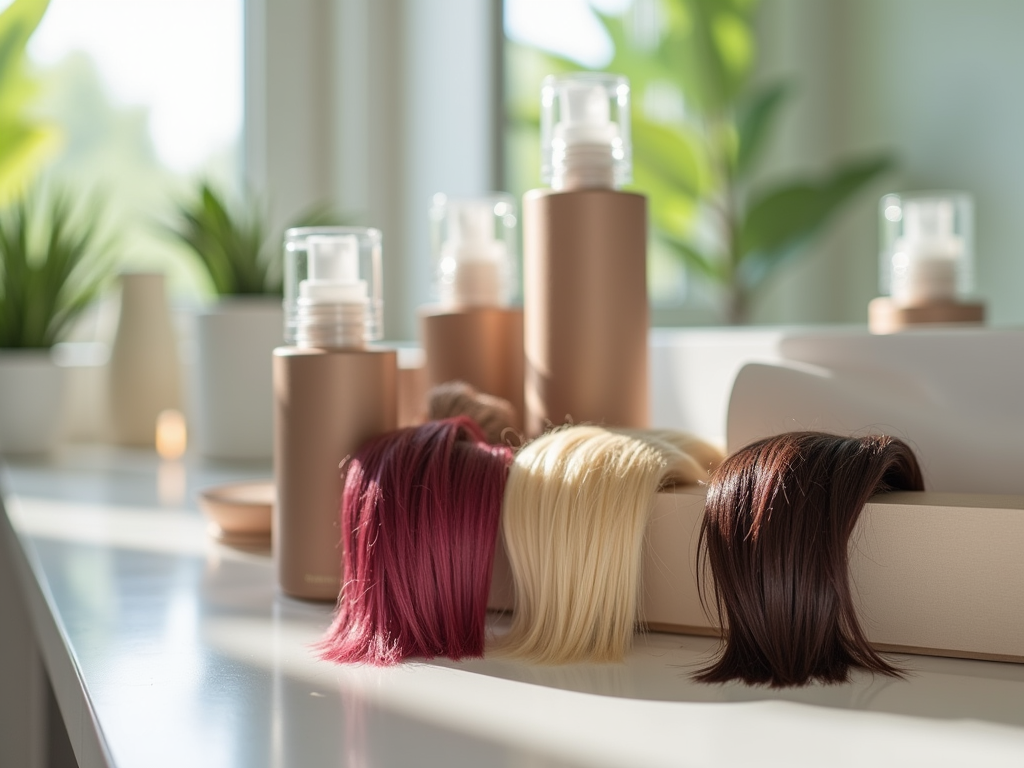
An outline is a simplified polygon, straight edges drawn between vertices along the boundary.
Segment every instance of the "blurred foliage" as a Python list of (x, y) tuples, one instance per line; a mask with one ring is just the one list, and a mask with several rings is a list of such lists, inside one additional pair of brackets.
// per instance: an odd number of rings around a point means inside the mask
[(0, 15), (0, 205), (8, 203), (22, 192), (46, 160), (52, 156), (60, 144), (60, 132), (52, 125), (31, 115), (29, 108), (39, 93), (39, 81), (28, 73), (25, 52), (28, 41), (40, 22), (48, 6), (48, 0), (14, 0)]
[[(135, 271), (158, 271), (166, 273), (174, 296), (193, 298), (214, 293), (209, 277), (188, 248), (151, 226), (154, 219), (167, 213), (169, 201), (186, 198), (196, 184), (160, 163), (149, 129), (149, 110), (145, 106), (116, 104), (104, 84), (94, 61), (85, 54), (73, 52), (45, 73), (45, 88), (39, 99), (37, 111), (61, 126), (65, 137), (64, 148), (44, 170), (44, 178), (81, 188), (104, 179), (106, 219), (118, 226), (119, 268)], [(205, 177), (221, 189), (236, 189), (238, 147), (226, 146), (205, 165)]]
[(58, 192), (48, 197), (39, 189), (25, 193), (0, 214), (0, 348), (48, 348), (61, 339), (70, 326), (106, 285), (114, 270), (110, 241), (99, 233), (103, 202), (96, 199), (74, 211), (68, 192)]
[[(107, 226), (117, 228), (116, 269), (165, 271), (176, 294), (193, 297), (212, 291), (212, 282), (185, 245), (153, 231), (151, 221), (167, 209), (168, 201), (185, 196), (194, 183), (161, 164), (150, 133), (148, 107), (114, 104), (94, 61), (88, 55), (75, 51), (44, 71), (30, 71), (25, 51), (27, 42), (46, 11), (49, 0), (15, 0), (0, 15), (0, 205), (17, 199), (30, 183), (71, 188), (91, 187), (99, 179), (104, 179), (103, 215)], [(205, 165), (206, 177), (231, 190), (237, 186), (239, 146), (232, 144), (214, 153)], [(38, 209), (39, 201), (29, 204)]]
[(42, 81), (28, 72), (26, 46), (48, 8), (48, 0), (14, 0), (0, 15), (0, 205), (5, 206), (0, 212), (0, 348), (48, 348), (57, 342), (106, 285), (114, 270), (109, 240), (100, 233), (103, 203), (95, 198), (88, 205), (73, 206), (71, 193), (63, 189), (48, 195), (40, 185), (32, 186), (32, 181), (58, 149), (62, 136), (55, 126), (32, 111), (38, 106)]
[[(176, 222), (163, 228), (166, 232), (189, 248), (198, 258), (208, 273), (217, 295), (280, 295), (282, 291), (282, 270), (280, 256), (281, 237), (269, 238), (265, 223), (268, 217), (262, 205), (251, 196), (236, 205), (230, 205), (225, 196), (215, 190), (211, 182), (200, 182), (199, 193), (191, 201), (178, 205)], [(325, 206), (317, 206), (300, 216), (292, 226), (326, 226), (347, 224), (347, 219)]]
[[(671, 252), (694, 275), (718, 287), (724, 295), (726, 319), (733, 324), (748, 321), (752, 296), (780, 265), (797, 256), (855, 194), (894, 165), (891, 157), (882, 155), (844, 160), (815, 178), (792, 178), (766, 185), (758, 182), (754, 173), (781, 110), (794, 91), (787, 82), (752, 87), (756, 48), (753, 26), (757, 0), (633, 0), (654, 5), (656, 26), (638, 24), (639, 15), (628, 11), (620, 17), (595, 12), (614, 46), (613, 60), (603, 69), (628, 76), (633, 92), (633, 126), (634, 188), (648, 194), (653, 235), (652, 249)], [(539, 120), (539, 82), (543, 75), (582, 69), (581, 65), (546, 52), (525, 56), (510, 42), (510, 68), (524, 65), (530, 69), (516, 72), (509, 95), (509, 154), (517, 158), (508, 180), (514, 189), (523, 182), (521, 169), (535, 160)]]
[(258, 206), (250, 202), (230, 212), (226, 201), (206, 182), (201, 182), (198, 198), (177, 207), (178, 223), (168, 230), (196, 254), (207, 271), (218, 295), (248, 295), (280, 292), (280, 277), (273, 274), (272, 259), (267, 250), (264, 218)]

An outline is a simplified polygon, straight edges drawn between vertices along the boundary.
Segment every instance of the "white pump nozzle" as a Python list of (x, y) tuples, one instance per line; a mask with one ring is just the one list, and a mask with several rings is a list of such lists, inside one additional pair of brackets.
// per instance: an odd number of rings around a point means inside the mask
[(505, 244), (495, 238), (495, 216), (493, 202), (485, 200), (449, 202), (449, 222), (448, 237), (442, 246), (441, 260), (443, 301), (451, 305), (482, 306), (501, 306), (504, 302), (504, 278), (502, 274), (507, 256)]
[(358, 280), (358, 244), (356, 236), (346, 235), (338, 236), (314, 236), (309, 238), (307, 246), (307, 256), (309, 260), (308, 274), (311, 281), (318, 282), (340, 282), (351, 283)]
[(460, 306), (493, 307), (506, 305), (510, 299), (513, 270), (510, 260), (514, 252), (514, 204), (507, 195), (464, 200), (449, 200), (443, 195), (437, 195), (431, 217), (437, 224), (435, 247), (439, 298), (442, 304), (451, 307)]
[(556, 126), (555, 131), (567, 144), (598, 144), (610, 146), (618, 134), (617, 126), (610, 121), (610, 111), (607, 93), (602, 87), (581, 83), (568, 83), (561, 88), (559, 95), (561, 103), (562, 119)]
[(940, 251), (936, 255), (954, 257), (962, 247), (962, 240), (954, 233), (954, 207), (952, 201), (943, 199), (928, 200), (908, 201), (903, 206), (904, 229), (903, 236), (904, 243), (919, 249), (927, 245), (932, 250)]
[(958, 260), (964, 249), (964, 239), (955, 234), (953, 201), (946, 199), (905, 200), (902, 211), (903, 223), (903, 236), (896, 241), (896, 252), (893, 259), (892, 294), (897, 303), (909, 305), (952, 300), (956, 297)]
[(334, 349), (359, 349), (382, 336), (382, 235), (378, 229), (359, 227), (301, 227), (286, 230), (284, 242), (284, 298), (286, 343), (300, 347)]
[(542, 145), (543, 163), (542, 174), (555, 190), (588, 188), (616, 188), (632, 178), (629, 115), (629, 85), (625, 78), (609, 74), (575, 73), (571, 75), (547, 78), (542, 89)]
[(455, 202), (451, 203), (452, 211), (449, 230), (449, 241), (458, 244), (463, 247), (481, 246), (486, 249), (490, 244), (495, 242), (493, 206), (486, 201), (470, 201), (461, 203)]
[(368, 296), (366, 282), (359, 279), (359, 252), (358, 239), (353, 235), (310, 236), (307, 241), (308, 277), (300, 283), (300, 298), (313, 303), (366, 303)]

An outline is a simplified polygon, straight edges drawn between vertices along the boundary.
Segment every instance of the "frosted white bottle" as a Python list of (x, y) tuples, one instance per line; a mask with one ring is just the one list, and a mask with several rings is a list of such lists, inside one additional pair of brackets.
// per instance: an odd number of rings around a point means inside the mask
[(521, 430), (524, 411), (523, 388), (523, 309), (510, 305), (515, 286), (516, 208), (510, 195), (502, 194), (463, 200), (451, 200), (440, 194), (435, 196), (431, 214), (436, 283), (437, 305), (424, 307), (420, 311), (421, 338), (426, 356), (427, 387), (433, 387), (454, 380), (464, 381), (479, 391), (506, 399), (517, 413), (514, 427)]

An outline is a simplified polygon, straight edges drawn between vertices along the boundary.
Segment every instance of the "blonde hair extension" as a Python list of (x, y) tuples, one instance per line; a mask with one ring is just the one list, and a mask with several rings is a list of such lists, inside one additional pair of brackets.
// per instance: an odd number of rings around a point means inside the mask
[(663, 429), (637, 430), (613, 429), (613, 431), (632, 436), (650, 442), (662, 441), (686, 455), (688, 459), (680, 462), (685, 468), (678, 480), (667, 476), (663, 486), (701, 482), (708, 480), (712, 472), (724, 461), (725, 455), (722, 449), (692, 434), (675, 430)]
[[(515, 601), (511, 629), (493, 641), (491, 649), (501, 655), (547, 664), (621, 661), (630, 646), (639, 611), (641, 559), (647, 525), (657, 492), (667, 485), (705, 480), (716, 449), (686, 434), (667, 432), (618, 432), (594, 426), (573, 426), (549, 432), (523, 448), (515, 458), (507, 482), (503, 508), (502, 533), (514, 577)], [(682, 447), (692, 447), (694, 456)]]

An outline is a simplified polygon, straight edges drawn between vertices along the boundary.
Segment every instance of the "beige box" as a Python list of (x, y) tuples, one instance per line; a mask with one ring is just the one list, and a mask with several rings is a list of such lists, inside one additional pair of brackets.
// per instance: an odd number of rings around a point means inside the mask
[[(1024, 663), (1024, 496), (899, 492), (874, 497), (865, 507), (850, 542), (850, 578), (860, 620), (869, 640), (880, 649), (934, 655)], [(705, 496), (703, 487), (689, 486), (659, 494), (651, 519), (644, 558), (642, 616), (650, 629), (685, 634), (715, 635), (719, 630), (702, 609), (697, 588), (697, 546)], [(511, 607), (511, 576), (505, 552), (498, 546), (491, 608)]]

